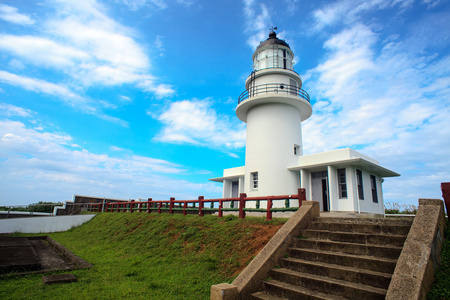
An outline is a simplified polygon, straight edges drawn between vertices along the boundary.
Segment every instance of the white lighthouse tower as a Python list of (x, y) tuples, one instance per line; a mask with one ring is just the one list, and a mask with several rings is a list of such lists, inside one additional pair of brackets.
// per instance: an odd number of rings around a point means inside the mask
[(302, 81), (300, 77), (293, 69), (293, 61), (294, 55), (289, 46), (286, 42), (277, 38), (276, 34), (273, 30), (269, 33), (269, 38), (258, 46), (253, 55), (254, 70), (247, 79), (245, 85), (246, 91), (240, 95), (236, 112), (239, 119), (247, 124), (246, 152), (245, 163), (244, 190), (248, 196), (269, 195), (296, 194), (300, 184), (298, 172), (286, 170), (287, 168), (297, 164), (298, 158), (302, 153), (302, 144), (301, 123), (312, 115), (312, 107), (307, 93), (301, 89)]
[[(321, 211), (345, 211), (350, 212), (383, 214), (384, 210), (382, 183), (385, 177), (393, 177), (401, 175), (383, 167), (375, 160), (349, 148), (341, 149), (315, 154), (303, 155), (301, 123), (309, 118), (312, 112), (309, 96), (302, 88), (302, 79), (293, 69), (294, 54), (286, 42), (277, 38), (276, 34), (272, 29), (268, 39), (260, 43), (253, 55), (253, 70), (245, 83), (246, 90), (240, 95), (236, 109), (236, 115), (242, 121), (247, 123), (245, 166), (224, 169), (222, 177), (209, 179), (223, 184), (223, 198), (236, 198), (241, 193), (246, 193), (248, 197), (297, 194), (299, 188), (304, 188), (307, 199), (319, 201)], [(290, 207), (298, 206), (298, 200), (291, 200)], [(288, 204), (274, 203), (274, 207), (281, 207)], [(254, 203), (247, 203), (245, 207), (252, 207)]]

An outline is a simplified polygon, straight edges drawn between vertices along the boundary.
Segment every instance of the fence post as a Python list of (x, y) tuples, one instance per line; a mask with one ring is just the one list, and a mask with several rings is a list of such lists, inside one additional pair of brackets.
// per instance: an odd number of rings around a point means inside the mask
[(120, 202), (118, 202), (117, 205), (117, 212), (120, 212)]
[(102, 204), (100, 203), (98, 208), (98, 212), (101, 212), (102, 210)]
[(187, 201), (184, 201), (183, 208), (183, 215), (187, 215), (187, 210), (186, 212), (187, 206)]
[(244, 219), (245, 219), (245, 213), (244, 209), (245, 207), (245, 203), (246, 193), (240, 193), (239, 206), (239, 218)]
[(272, 220), (272, 210), (271, 212), (272, 205), (272, 201), (273, 200), (269, 199), (267, 201), (267, 213), (266, 220)]
[(223, 213), (222, 211), (223, 205), (223, 201), (221, 200), (219, 201), (218, 216), (219, 218), (223, 217)]
[(445, 207), (446, 207), (447, 215), (448, 217), (450, 214), (450, 182), (443, 182), (445, 183), (441, 183), (442, 196), (443, 196)]
[(158, 214), (162, 214), (161, 213), (162, 202), (159, 202), (158, 205)]
[(298, 191), (298, 202), (299, 202), (298, 206), (301, 207), (303, 201), (306, 201), (306, 190), (303, 188), (299, 188)]
[(131, 214), (133, 212), (134, 200), (131, 200), (130, 203), (129, 208)]
[(175, 199), (176, 198), (172, 197), (170, 198), (169, 207), (169, 214), (173, 214), (174, 203)]
[(138, 212), (140, 213), (141, 212), (142, 202), (139, 201), (138, 208)]
[(199, 205), (199, 216), (202, 217), (204, 216), (203, 207), (204, 209), (204, 204), (203, 199), (204, 201), (204, 196), (200, 196), (198, 197)]
[(147, 205), (147, 213), (151, 213), (151, 204), (152, 198), (148, 198)]

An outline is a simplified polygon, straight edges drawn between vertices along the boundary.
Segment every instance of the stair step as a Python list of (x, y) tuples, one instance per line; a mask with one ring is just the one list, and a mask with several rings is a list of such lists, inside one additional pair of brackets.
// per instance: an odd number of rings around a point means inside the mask
[(318, 291), (312, 290), (307, 288), (286, 283), (275, 280), (267, 280), (262, 282), (266, 290), (272, 295), (276, 295), (285, 299), (306, 300), (347, 300), (347, 298), (342, 297), (334, 295), (326, 294)]
[(283, 268), (272, 269), (269, 274), (276, 280), (299, 286), (305, 287), (310, 289), (317, 290), (322, 292), (352, 299), (365, 299), (369, 300), (374, 299), (384, 299), (388, 290), (385, 289), (377, 288), (357, 283), (345, 281), (337, 279), (305, 273)]
[(269, 300), (283, 300), (287, 298), (281, 298), (277, 296), (270, 294), (268, 294), (264, 292), (259, 292), (251, 294), (251, 299)]
[(288, 248), (289, 256), (292, 257), (306, 260), (323, 262), (338, 265), (351, 267), (385, 273), (392, 274), (395, 268), (397, 260), (395, 259), (381, 258), (370, 256), (339, 253), (314, 249), (292, 248)]
[(294, 239), (293, 245), (297, 248), (317, 249), (321, 250), (354, 254), (388, 258), (397, 259), (402, 251), (402, 247), (393, 246), (387, 245), (379, 246), (381, 245), (363, 244), (353, 243), (333, 241), (316, 239), (312, 238), (313, 239)]
[(387, 289), (391, 280), (391, 274), (382, 273), (368, 270), (358, 269), (351, 267), (337, 265), (314, 261), (309, 261), (301, 259), (291, 258), (282, 258), (281, 263), (282, 267), (299, 272), (307, 273), (322, 276), (359, 283), (379, 288)]
[(399, 235), (394, 235), (372, 234), (359, 233), (345, 232), (335, 232), (327, 230), (319, 230), (305, 229), (301, 231), (302, 237), (312, 238), (324, 240), (328, 240), (344, 242), (352, 243), (367, 244), (372, 244), (389, 245), (402, 247), (407, 236)]
[(338, 218), (328, 217), (319, 217), (314, 219), (314, 222), (333, 223), (343, 223), (366, 224), (370, 224), (374, 225), (378, 224), (389, 225), (404, 225), (411, 226), (414, 219), (414, 217), (382, 218), (342, 218), (336, 217)]
[(310, 224), (309, 229), (348, 232), (362, 233), (394, 235), (404, 235), (406, 236), (409, 232), (411, 225), (399, 225), (379, 223), (365, 223), (343, 222), (335, 222), (315, 221)]

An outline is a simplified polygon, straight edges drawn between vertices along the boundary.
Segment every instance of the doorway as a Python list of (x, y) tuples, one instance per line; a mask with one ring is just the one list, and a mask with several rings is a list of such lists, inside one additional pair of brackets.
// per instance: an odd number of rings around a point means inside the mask
[(232, 190), (231, 197), (234, 198), (239, 197), (239, 182), (237, 181), (232, 181)]
[(329, 211), (329, 203), (328, 180), (328, 172), (326, 171), (321, 171), (319, 172), (313, 172), (311, 173), (312, 181), (311, 179), (312, 193), (312, 200), (319, 201), (320, 209), (322, 211)]

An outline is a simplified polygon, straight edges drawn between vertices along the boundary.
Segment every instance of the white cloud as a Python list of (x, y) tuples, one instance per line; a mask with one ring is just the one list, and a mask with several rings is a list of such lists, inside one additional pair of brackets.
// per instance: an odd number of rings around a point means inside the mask
[(366, 26), (359, 24), (351, 28), (343, 31), (335, 35), (325, 42), (324, 47), (330, 50), (331, 54), (327, 60), (319, 65), (316, 69), (320, 75), (319, 89), (325, 96), (334, 98), (334, 100), (340, 101), (345, 99), (353, 93), (353, 85), (358, 82), (358, 75), (363, 71), (373, 70), (376, 67), (372, 61), (373, 54), (371, 48), (375, 40), (373, 32)]
[[(63, 102), (72, 107), (85, 113), (94, 115), (104, 120), (118, 124), (127, 128), (128, 123), (122, 120), (105, 114), (96, 107), (97, 103), (92, 103), (92, 101), (73, 92), (65, 86), (52, 83), (38, 79), (21, 76), (0, 70), (0, 81), (12, 85), (17, 86), (30, 91), (55, 96), (58, 100)], [(101, 104), (102, 104), (100, 100), (98, 104)], [(104, 102), (103, 106), (105, 106)]]
[(9, 62), (9, 66), (13, 68), (13, 69), (22, 70), (25, 68), (25, 64), (21, 61), (17, 59), (13, 59)]
[(254, 49), (260, 44), (260, 42), (266, 39), (268, 35), (269, 29), (272, 26), (270, 18), (269, 11), (267, 7), (264, 3), (258, 3), (254, 0), (243, 0), (244, 4), (244, 11), (245, 21), (246, 27), (244, 32), (250, 36), (247, 40), (247, 44)]
[(166, 1), (160, 0), (121, 0), (124, 4), (128, 6), (130, 10), (135, 11), (140, 9), (151, 4), (156, 7), (160, 9), (164, 9), (168, 7), (167, 6)]
[(124, 102), (132, 102), (132, 99), (130, 97), (122, 95), (119, 95), (119, 99)]
[(428, 8), (434, 7), (444, 2), (441, 0), (422, 0), (422, 3), (428, 5)]
[(0, 71), (0, 81), (12, 85), (18, 86), (27, 90), (43, 93), (60, 97), (61, 99), (65, 99), (73, 105), (78, 104), (86, 101), (83, 98), (69, 90), (67, 87), (60, 85), (55, 84), (38, 79), (21, 76), (4, 71)]
[(350, 25), (360, 21), (362, 17), (362, 13), (375, 9), (382, 9), (390, 7), (398, 6), (402, 9), (405, 9), (409, 7), (413, 4), (414, 0), (397, 0), (393, 1), (377, 0), (339, 0), (331, 3), (322, 8), (318, 9), (313, 12), (313, 17), (316, 23), (314, 27), (315, 31), (321, 29), (326, 26), (332, 26), (338, 22), (342, 22)]
[[(403, 39), (391, 39), (386, 45), (369, 26), (356, 23), (331, 36), (324, 44), (328, 52), (323, 61), (314, 69), (308, 72), (310, 78), (305, 81), (305, 87), (313, 99), (313, 116), (303, 125), (303, 139), (305, 153), (310, 154), (345, 147), (351, 147), (380, 161), (382, 165), (400, 173), (402, 177), (386, 180), (384, 187), (388, 192), (384, 197), (389, 201), (416, 203), (418, 197), (439, 197), (439, 183), (450, 177), (448, 166), (447, 141), (450, 140), (450, 128), (446, 125), (450, 111), (447, 100), (450, 93), (450, 57), (426, 51), (423, 47), (410, 47), (420, 40), (413, 34)], [(421, 43), (428, 43), (427, 39), (433, 40), (433, 35), (421, 36)]]
[(241, 123), (237, 124), (231, 122), (228, 116), (220, 115), (212, 108), (209, 99), (203, 100), (192, 100), (194, 101), (185, 100), (172, 103), (167, 110), (157, 117), (164, 125), (160, 133), (156, 136), (155, 140), (172, 143), (183, 143), (206, 146), (216, 148), (225, 147), (228, 149), (242, 148), (245, 144), (245, 126)]
[(9, 22), (22, 25), (30, 25), (34, 24), (34, 20), (29, 17), (29, 16), (25, 14), (19, 13), (17, 8), (3, 4), (0, 4), (0, 19)]
[[(22, 35), (0, 34), (0, 49), (12, 56), (13, 60), (20, 61), (39, 67), (50, 68), (62, 73), (62, 78), (70, 77), (72, 86), (77, 89), (83, 89), (93, 86), (111, 86), (125, 84), (132, 84), (145, 90), (155, 93), (158, 98), (169, 96), (173, 94), (173, 90), (170, 85), (161, 83), (149, 73), (151, 64), (147, 56), (145, 47), (136, 41), (137, 33), (131, 29), (122, 25), (107, 15), (107, 8), (93, 0), (70, 1), (66, 0), (55, 0), (50, 2), (55, 8), (54, 14), (38, 27), (35, 35)], [(162, 43), (154, 47), (161, 52)], [(161, 1), (151, 1), (155, 4), (164, 3)]]
[(68, 67), (73, 67), (89, 57), (88, 54), (75, 48), (69, 46), (65, 46), (46, 38), (31, 36), (18, 36), (3, 34), (0, 37), (0, 48), (9, 52), (38, 66), (58, 68), (64, 69)]
[(155, 83), (151, 80), (146, 80), (141, 82), (140, 82), (138, 86), (144, 90), (153, 92), (157, 98), (169, 97), (170, 96), (174, 94), (175, 94), (175, 90), (173, 89), (172, 85), (164, 84), (155, 85)]
[(157, 35), (155, 40), (154, 45), (160, 52), (159, 54), (160, 56), (164, 56), (164, 52), (165, 50), (163, 44), (163, 36)]
[(30, 110), (15, 106), (10, 104), (0, 103), (0, 116), (11, 117), (11, 116), (30, 117), (32, 112)]
[[(60, 201), (70, 199), (72, 194), (84, 194), (129, 199), (132, 195), (167, 199), (171, 196), (193, 199), (202, 194), (215, 194), (219, 192), (219, 188), (210, 183), (204, 184), (197, 184), (184, 180), (168, 178), (167, 174), (187, 174), (186, 170), (181, 166), (164, 160), (134, 155), (127, 150), (112, 146), (113, 151), (122, 151), (123, 157), (114, 157), (104, 154), (95, 154), (75, 144), (72, 137), (64, 133), (58, 132), (52, 132), (28, 128), (24, 123), (10, 120), (0, 120), (0, 171), (8, 176), (4, 176), (0, 182), (1, 201), (0, 205), (9, 204), (22, 204), (40, 201)], [(15, 107), (2, 105), (1, 110), (5, 109), (10, 112), (15, 111), (25, 116), (28, 114)]]
[(185, 6), (190, 6), (194, 4), (194, 1), (184, 0), (177, 0), (177, 3), (179, 3)]

